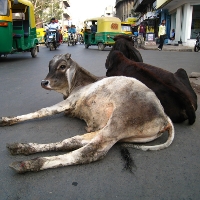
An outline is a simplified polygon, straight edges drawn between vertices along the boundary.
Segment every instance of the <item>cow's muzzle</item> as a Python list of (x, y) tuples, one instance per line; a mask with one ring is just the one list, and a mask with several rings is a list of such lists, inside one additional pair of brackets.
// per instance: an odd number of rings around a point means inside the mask
[(46, 89), (51, 89), (50, 86), (50, 82), (47, 80), (42, 80), (41, 82), (41, 86)]

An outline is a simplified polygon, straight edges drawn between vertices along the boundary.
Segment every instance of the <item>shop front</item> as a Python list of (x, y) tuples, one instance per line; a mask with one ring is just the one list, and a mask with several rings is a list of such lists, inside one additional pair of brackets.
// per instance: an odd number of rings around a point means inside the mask
[(174, 1), (170, 1), (170, 3), (166, 4), (166, 0), (164, 4), (161, 4), (157, 5), (159, 9), (162, 9), (161, 15), (165, 12), (167, 11), (167, 16), (165, 15), (168, 37), (173, 29), (175, 29), (175, 37), (174, 44), (181, 44), (184, 46), (189, 46), (193, 47), (195, 43), (196, 35), (197, 32), (200, 32), (200, 0), (196, 0), (190, 1), (191, 0), (187, 0), (177, 6), (177, 3)]

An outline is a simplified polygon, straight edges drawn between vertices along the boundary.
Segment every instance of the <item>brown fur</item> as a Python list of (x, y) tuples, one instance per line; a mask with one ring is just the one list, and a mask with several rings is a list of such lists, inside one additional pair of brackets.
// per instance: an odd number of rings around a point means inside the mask
[(174, 74), (170, 72), (154, 66), (145, 63), (137, 62), (127, 58), (122, 52), (113, 50), (109, 54), (106, 61), (106, 66), (107, 70), (106, 75), (107, 77), (116, 76), (125, 76), (132, 77), (137, 79), (143, 83), (148, 87), (154, 91), (163, 106), (166, 113), (172, 120), (174, 122), (180, 123), (188, 119), (190, 124), (194, 124), (196, 117), (195, 112), (197, 109), (197, 96), (191, 86), (187, 75), (184, 69), (180, 69)]

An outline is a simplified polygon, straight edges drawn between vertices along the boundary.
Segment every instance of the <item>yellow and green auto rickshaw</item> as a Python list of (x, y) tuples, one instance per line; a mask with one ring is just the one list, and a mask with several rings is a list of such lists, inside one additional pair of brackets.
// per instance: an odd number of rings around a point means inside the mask
[[(119, 18), (115, 17), (96, 17), (98, 18), (93, 18), (85, 20), (84, 23), (84, 38), (85, 48), (87, 48), (92, 45), (94, 45), (98, 46), (98, 49), (102, 51), (106, 46), (110, 46), (114, 45), (115, 41), (111, 38), (114, 38), (116, 35), (123, 34), (121, 28), (121, 21)], [(92, 24), (98, 27), (96, 33), (92, 33), (91, 30), (91, 28)]]
[(37, 55), (37, 52), (39, 52), (39, 48), (38, 44), (39, 44), (36, 33), (36, 29), (34, 12), (34, 8), (31, 2), (27, 0), (1, 0), (0, 3), (0, 57), (3, 56), (7, 56), (8, 54), (12, 54), (20, 52), (31, 52), (31, 55), (34, 59)]
[(128, 22), (121, 22), (121, 24), (122, 32), (127, 35), (132, 35), (132, 28), (130, 23)]
[(45, 29), (43, 28), (37, 28), (36, 31), (39, 44), (44, 44), (45, 42), (44, 35), (45, 37)]

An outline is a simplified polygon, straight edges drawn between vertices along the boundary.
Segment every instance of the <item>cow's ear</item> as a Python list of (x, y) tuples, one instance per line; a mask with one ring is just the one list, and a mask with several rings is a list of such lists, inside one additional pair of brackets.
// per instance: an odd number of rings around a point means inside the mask
[(72, 82), (75, 76), (76, 70), (76, 66), (75, 65), (71, 65), (69, 69), (67, 69), (67, 75), (69, 90), (69, 94), (71, 92), (72, 84)]
[(107, 57), (105, 65), (107, 70), (112, 68), (113, 66), (113, 60), (108, 57)]
[(65, 53), (65, 56), (67, 60), (71, 58), (71, 54), (67, 53), (66, 55)]

